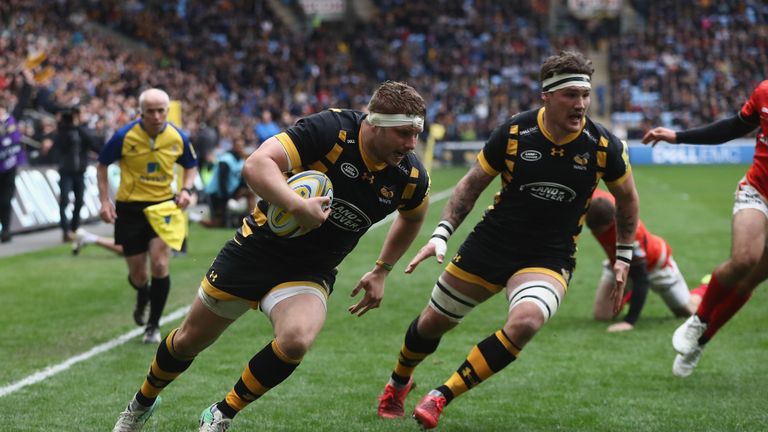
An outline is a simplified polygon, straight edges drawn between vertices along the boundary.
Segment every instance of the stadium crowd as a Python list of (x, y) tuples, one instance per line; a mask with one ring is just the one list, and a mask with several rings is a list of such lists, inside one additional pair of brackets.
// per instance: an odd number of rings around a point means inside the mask
[(633, 5), (641, 17), (642, 25), (614, 36), (609, 39), (612, 118), (614, 125), (620, 124), (628, 130), (628, 138), (640, 138), (653, 125), (662, 125), (678, 129), (683, 129), (733, 114), (733, 107), (740, 106), (763, 79), (768, 68), (768, 4), (755, 0), (735, 0), (683, 2), (663, 0), (654, 2), (632, 1)]
[[(768, 7), (759, 1), (699, 1), (692, 5), (675, 2), (630, 2), (639, 18), (619, 32), (585, 32), (585, 23), (572, 18), (562, 19), (554, 36), (547, 25), (549, 6), (525, 0), (498, 2), (490, 0), (417, 2), (378, 0), (371, 20), (307, 24), (299, 31), (281, 23), (264, 1), (244, 0), (158, 2), (151, 0), (58, 1), (52, 4), (38, 0), (11, 0), (0, 5), (3, 31), (0, 35), (0, 93), (5, 105), (12, 105), (13, 94), (20, 81), (15, 71), (26, 58), (36, 73), (40, 87), (33, 106), (51, 114), (63, 106), (80, 105), (85, 124), (107, 137), (117, 126), (136, 116), (136, 95), (143, 86), (161, 87), (182, 101), (184, 129), (189, 132), (203, 162), (213, 163), (216, 153), (230, 149), (234, 137), (243, 137), (251, 149), (265, 138), (259, 131), (283, 129), (301, 117), (329, 107), (358, 108), (365, 106), (370, 89), (383, 79), (405, 80), (421, 90), (428, 103), (427, 121), (446, 125), (446, 140), (485, 140), (493, 124), (537, 104), (537, 62), (556, 49), (600, 47), (600, 38), (609, 52), (610, 98), (613, 123), (627, 129), (628, 138), (639, 137), (652, 124), (686, 127), (729, 113), (729, 108), (742, 102), (768, 66), (764, 36)], [(53, 119), (42, 117), (24, 131), (39, 142), (56, 128)]]

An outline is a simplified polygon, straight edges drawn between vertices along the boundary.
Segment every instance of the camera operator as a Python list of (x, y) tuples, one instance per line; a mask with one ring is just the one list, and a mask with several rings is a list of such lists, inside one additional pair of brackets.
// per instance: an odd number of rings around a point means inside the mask
[[(80, 125), (80, 110), (76, 107), (62, 109), (57, 115), (58, 119), (57, 131), (54, 136), (52, 149), (58, 154), (58, 163), (60, 178), (60, 223), (64, 242), (72, 241), (75, 237), (74, 233), (80, 227), (80, 213), (83, 203), (85, 186), (84, 175), (89, 162), (91, 152), (97, 153), (100, 149), (96, 139), (84, 126)], [(69, 192), (74, 192), (75, 199), (71, 222), (67, 219), (66, 210), (69, 204)]]

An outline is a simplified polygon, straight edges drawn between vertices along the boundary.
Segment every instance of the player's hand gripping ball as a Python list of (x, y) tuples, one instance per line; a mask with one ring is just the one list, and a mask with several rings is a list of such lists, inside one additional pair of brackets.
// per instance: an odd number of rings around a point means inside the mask
[[(305, 199), (314, 197), (329, 196), (333, 201), (333, 186), (331, 181), (326, 175), (321, 172), (313, 170), (309, 170), (294, 175), (287, 180), (288, 185), (298, 194)], [(305, 234), (311, 230), (301, 228), (294, 216), (282, 208), (270, 204), (267, 210), (266, 216), (268, 225), (271, 231), (279, 237), (297, 237)], [(327, 206), (323, 208), (324, 210), (330, 207), (330, 201)]]

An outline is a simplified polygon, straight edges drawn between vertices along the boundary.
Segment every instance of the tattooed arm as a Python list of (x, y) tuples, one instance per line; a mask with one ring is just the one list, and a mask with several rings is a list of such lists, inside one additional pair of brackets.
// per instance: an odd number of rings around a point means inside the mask
[[(623, 296), (624, 290), (627, 280), (631, 258), (631, 252), (628, 261), (622, 261), (619, 257), (619, 245), (630, 245), (634, 244), (639, 215), (639, 198), (631, 172), (620, 184), (608, 184), (608, 188), (615, 198), (616, 202), (616, 221), (617, 257), (613, 268), (616, 280), (616, 284), (611, 294), (611, 298), (614, 302), (614, 306), (613, 310), (614, 314), (618, 313)], [(629, 247), (630, 252), (633, 249)]]
[[(490, 183), (494, 177), (486, 173), (477, 162), (476, 162), (459, 182), (454, 190), (452, 195), (442, 214), (442, 220), (449, 223), (452, 227), (451, 230), (455, 229), (461, 224), (472, 209), (476, 201), (480, 195)], [(438, 248), (433, 238), (418, 252), (405, 269), (405, 273), (411, 273), (419, 263), (432, 256), (436, 256), (439, 263), (443, 263), (446, 245), (446, 241), (441, 241), (441, 248)]]
[(479, 196), (495, 177), (489, 176), (476, 161), (465, 176), (459, 181), (442, 213), (442, 219), (451, 223), (454, 229), (460, 225), (471, 211), (475, 203)]
[(638, 222), (639, 214), (639, 198), (632, 174), (630, 174), (620, 185), (613, 185), (609, 184), (608, 188), (615, 198), (616, 202), (617, 243), (630, 244), (635, 241), (635, 234)]

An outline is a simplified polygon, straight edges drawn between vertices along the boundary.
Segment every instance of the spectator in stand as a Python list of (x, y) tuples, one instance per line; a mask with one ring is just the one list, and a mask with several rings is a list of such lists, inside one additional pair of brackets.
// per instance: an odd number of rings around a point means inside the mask
[(255, 131), (259, 142), (263, 142), (270, 137), (275, 135), (280, 132), (280, 128), (278, 124), (273, 119), (271, 111), (266, 109), (261, 112), (261, 120), (255, 127)]
[(13, 75), (10, 79), (18, 82), (20, 75), (21, 83), (19, 93), (15, 104), (9, 112), (11, 101), (10, 92), (0, 92), (0, 223), (2, 227), (0, 234), (0, 242), (5, 243), (10, 242), (12, 238), (11, 229), (11, 204), (15, 191), (15, 180), (18, 167), (26, 163), (26, 154), (22, 140), (22, 134), (20, 127), (19, 120), (31, 94), (33, 79), (31, 72), (25, 68), (21, 68), (20, 73)]
[[(85, 188), (85, 172), (92, 155), (98, 153), (100, 146), (93, 135), (84, 127), (80, 123), (80, 110), (76, 107), (63, 109), (59, 114), (58, 129), (53, 140), (53, 147), (56, 151), (58, 159), (58, 165), (60, 192), (59, 200), (60, 218), (63, 242), (75, 241), (75, 232), (80, 228), (80, 212), (83, 205)], [(70, 192), (74, 193), (74, 202), (71, 221), (67, 217), (67, 211), (70, 201)]]
[(232, 149), (221, 154), (218, 159), (209, 182), (206, 186), (205, 191), (208, 196), (210, 207), (210, 218), (201, 222), (206, 227), (229, 227), (231, 222), (229, 201), (244, 198), (248, 201), (247, 209), (253, 209), (255, 205), (255, 196), (245, 182), (242, 172), (247, 155), (245, 151), (245, 140), (241, 138), (234, 138)]

